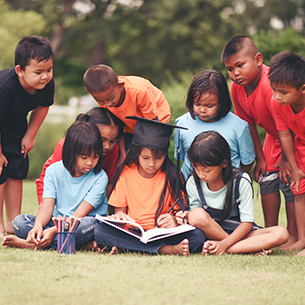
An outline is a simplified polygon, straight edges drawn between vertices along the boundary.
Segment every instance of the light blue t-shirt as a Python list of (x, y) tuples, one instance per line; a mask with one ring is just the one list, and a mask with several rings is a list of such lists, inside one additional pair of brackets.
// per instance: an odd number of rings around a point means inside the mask
[[(253, 198), (252, 197), (252, 187), (250, 183), (251, 179), (247, 173), (243, 173), (243, 178), (241, 178), (239, 186), (239, 204), (238, 206), (240, 217), (241, 222), (254, 222)], [(199, 179), (207, 206), (216, 209), (222, 210), (224, 205), (225, 196), (227, 191), (227, 185), (217, 191), (212, 191), (208, 188), (207, 183)], [(195, 181), (192, 175), (188, 180), (186, 186), (187, 193), (189, 198), (189, 206), (190, 210), (198, 207), (202, 207), (202, 205), (197, 189)]]
[(248, 123), (237, 116), (230, 112), (220, 120), (215, 122), (204, 122), (195, 115), (195, 119), (192, 118), (189, 112), (176, 119), (176, 125), (187, 127), (188, 130), (179, 129), (177, 128), (174, 135), (175, 145), (175, 158), (177, 158), (177, 147), (179, 142), (180, 154), (180, 160), (185, 159), (181, 169), (186, 181), (193, 170), (193, 168), (187, 154), (190, 147), (195, 137), (202, 132), (212, 130), (217, 132), (224, 137), (230, 146), (232, 165), (235, 167), (240, 168), (241, 164), (246, 165), (251, 164), (255, 158), (255, 153), (253, 141), (249, 129)]
[(108, 208), (106, 193), (106, 189), (108, 182), (107, 174), (103, 170), (96, 174), (92, 170), (89, 172), (84, 174), (80, 177), (72, 177), (68, 171), (64, 166), (62, 160), (49, 166), (46, 171), (44, 182), (44, 187), (43, 198), (55, 198), (55, 204), (53, 214), (55, 217), (62, 215), (71, 216), (82, 202), (84, 200), (93, 206), (93, 210), (88, 214), (92, 216), (99, 214), (106, 217)]

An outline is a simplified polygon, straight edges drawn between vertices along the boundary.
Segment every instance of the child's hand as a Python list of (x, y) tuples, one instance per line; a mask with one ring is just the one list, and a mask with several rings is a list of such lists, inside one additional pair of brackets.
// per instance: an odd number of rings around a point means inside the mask
[(30, 152), (33, 147), (34, 147), (35, 143), (35, 138), (30, 137), (25, 134), (26, 135), (22, 138), (21, 145), (21, 153), (24, 154), (24, 158), (25, 158), (27, 153)]
[(46, 228), (42, 233), (43, 234), (42, 238), (38, 241), (37, 245), (41, 248), (44, 248), (50, 245), (51, 245), (52, 242), (54, 238), (57, 233), (57, 231), (56, 227)]
[[(185, 212), (180, 211), (176, 213), (176, 222), (180, 225), (186, 224), (188, 223), (188, 219), (189, 211), (185, 211)], [(184, 221), (183, 223), (183, 219), (184, 217)]]
[(265, 177), (266, 177), (267, 166), (265, 160), (263, 158), (259, 158), (261, 159), (256, 160), (253, 170), (253, 178), (257, 183), (259, 180), (259, 176), (261, 172), (264, 178)]
[(0, 154), (0, 175), (1, 175), (3, 170), (3, 166), (7, 167), (8, 163), (8, 162), (5, 156), (1, 153)]
[(222, 255), (225, 253), (226, 249), (226, 248), (221, 241), (212, 241), (208, 240), (210, 241), (206, 241), (203, 246), (202, 253), (204, 255), (209, 255), (207, 254), (214, 255)]
[(43, 233), (43, 229), (42, 227), (34, 226), (28, 233), (26, 241), (29, 243), (30, 243), (34, 244), (38, 246), (38, 244), (40, 240), (42, 237)]
[(157, 220), (157, 223), (159, 227), (164, 228), (169, 228), (176, 227), (177, 225), (177, 223), (175, 217), (169, 214), (163, 214), (162, 216), (161, 214)]
[(302, 179), (305, 179), (305, 174), (301, 169), (297, 169), (299, 170), (293, 171), (292, 175), (292, 179), (290, 187), (292, 191), (293, 186), (295, 186), (295, 188), (298, 195), (299, 193), (299, 184)]
[(289, 185), (289, 181), (288, 178), (290, 178), (291, 180), (292, 174), (291, 168), (288, 162), (282, 159), (276, 164), (275, 164), (274, 168), (279, 168), (279, 179), (283, 182), (287, 184), (285, 185)]
[(108, 218), (114, 219), (126, 221), (130, 221), (135, 222), (135, 220), (122, 211), (119, 211), (114, 214), (107, 217), (110, 217)]

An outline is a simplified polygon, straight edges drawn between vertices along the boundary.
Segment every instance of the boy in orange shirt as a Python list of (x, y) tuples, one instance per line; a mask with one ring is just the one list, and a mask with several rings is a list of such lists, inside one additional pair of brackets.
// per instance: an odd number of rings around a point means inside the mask
[(149, 81), (143, 78), (135, 76), (118, 76), (112, 68), (103, 64), (90, 67), (84, 74), (84, 83), (86, 88), (99, 105), (108, 109), (117, 117), (125, 123), (125, 144), (122, 137), (120, 144), (120, 164), (126, 154), (124, 150), (130, 147), (133, 132), (136, 122), (130, 119), (125, 119), (126, 116), (135, 116), (157, 120), (164, 123), (168, 123), (171, 115), (169, 105), (161, 90), (152, 85)]
[[(295, 242), (297, 238), (297, 234), (294, 211), (294, 197), (289, 187), (289, 183), (287, 177), (287, 173), (290, 174), (290, 168), (288, 162), (282, 159), (280, 143), (278, 137), (278, 133), (272, 113), (271, 103), (272, 93), (268, 76), (269, 68), (263, 64), (263, 57), (250, 37), (242, 36), (236, 36), (229, 41), (225, 47), (222, 53), (221, 59), (224, 63), (232, 82), (231, 88), (231, 92), (236, 114), (241, 118), (248, 122), (256, 153), (256, 163), (253, 170), (253, 176), (254, 180), (260, 183), (261, 197), (265, 223), (265, 227), (276, 226), (278, 223), (278, 217), (280, 205), (280, 199), (279, 188), (284, 193), (286, 202), (287, 220), (288, 225), (287, 228), (290, 234), (290, 238), (283, 248)], [(263, 149), (262, 148), (256, 125), (257, 124), (266, 130), (266, 135)], [(277, 169), (280, 165), (280, 171)]]

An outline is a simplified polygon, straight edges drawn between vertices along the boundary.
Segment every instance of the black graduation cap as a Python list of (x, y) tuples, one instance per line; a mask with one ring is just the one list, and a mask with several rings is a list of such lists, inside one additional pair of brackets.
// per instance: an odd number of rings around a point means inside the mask
[(164, 151), (168, 149), (170, 137), (172, 133), (173, 128), (178, 128), (187, 130), (187, 128), (170, 124), (164, 123), (159, 121), (146, 119), (141, 117), (133, 116), (127, 116), (126, 119), (132, 119), (137, 121), (134, 129), (134, 133), (132, 139), (132, 144), (139, 145), (152, 149), (160, 150)]

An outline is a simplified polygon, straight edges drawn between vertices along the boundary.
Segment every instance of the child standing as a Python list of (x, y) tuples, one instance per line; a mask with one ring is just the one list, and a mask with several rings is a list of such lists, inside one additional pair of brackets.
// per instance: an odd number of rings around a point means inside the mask
[[(179, 170), (168, 157), (169, 140), (174, 127), (181, 128), (177, 126), (166, 124), (159, 122), (137, 117), (128, 117), (137, 120), (132, 141), (132, 144), (124, 162), (118, 170), (114, 179), (114, 187), (109, 199), (108, 204), (114, 208), (115, 215), (113, 217), (117, 219), (129, 220), (133, 220), (138, 223), (146, 230), (152, 229), (157, 225), (164, 228), (177, 226), (175, 217), (167, 212), (178, 198), (179, 204), (181, 210), (183, 202), (182, 198), (185, 198), (185, 187)], [(95, 230), (95, 238), (99, 247), (109, 246), (112, 247), (111, 255), (116, 249), (123, 250), (137, 251), (155, 254), (159, 253), (168, 254), (176, 254), (185, 256), (200, 250), (205, 239), (204, 233), (199, 229), (144, 244), (138, 239), (126, 233), (116, 229), (104, 223), (100, 223)]]
[[(289, 169), (289, 163), (283, 158), (281, 158), (281, 149), (271, 106), (272, 91), (268, 77), (269, 68), (263, 64), (263, 57), (250, 37), (242, 36), (237, 36), (230, 40), (225, 47), (222, 53), (222, 58), (232, 82), (231, 88), (231, 92), (236, 114), (249, 123), (250, 132), (253, 140), (256, 154), (256, 163), (253, 170), (253, 177), (255, 181), (260, 182), (260, 190), (265, 223), (265, 227), (274, 226), (278, 224), (278, 219), (280, 204), (280, 197), (279, 188), (284, 193), (286, 204), (287, 222), (287, 226), (290, 236), (287, 245), (294, 242), (297, 237), (297, 231), (295, 222), (294, 207), (294, 197), (287, 183), (285, 174)], [(262, 148), (256, 125), (257, 124), (266, 130), (266, 134), (263, 148)]]
[(52, 220), (52, 216), (67, 216), (82, 217), (82, 221), (76, 231), (75, 236), (77, 248), (85, 247), (94, 241), (93, 231), (98, 221), (93, 217), (97, 214), (106, 215), (108, 206), (107, 205), (106, 188), (108, 181), (106, 173), (102, 170), (103, 154), (101, 137), (98, 128), (89, 122), (87, 114), (82, 121), (77, 121), (70, 126), (68, 130), (63, 148), (62, 160), (51, 165), (47, 168), (44, 183), (44, 192), (42, 204), (36, 216), (26, 215), (19, 215), (13, 220), (13, 225), (16, 236), (5, 236), (2, 245), (6, 247), (57, 249), (57, 230)]
[(179, 129), (175, 131), (175, 151), (176, 159), (178, 156), (178, 148), (180, 151), (180, 156), (184, 161), (181, 170), (186, 181), (193, 170), (192, 166), (187, 154), (188, 150), (196, 135), (207, 130), (213, 130), (219, 132), (226, 140), (230, 146), (232, 162), (233, 166), (240, 168), (248, 172), (251, 168), (255, 155), (253, 143), (249, 129), (248, 123), (242, 120), (237, 116), (230, 112), (232, 106), (225, 77), (219, 71), (203, 71), (196, 75), (191, 84), (188, 93), (186, 104), (189, 112), (176, 119), (176, 124), (187, 127), (189, 130), (181, 130)]
[[(254, 224), (254, 220), (252, 194), (252, 188), (249, 176), (232, 166), (229, 145), (221, 135), (213, 131), (207, 131), (197, 135), (188, 152), (190, 160), (195, 170), (194, 175), (189, 178), (186, 188), (189, 197), (190, 213), (186, 212), (189, 223), (203, 230), (209, 240), (205, 242), (202, 253), (220, 255), (224, 253), (257, 253), (268, 254), (270, 249), (287, 241), (289, 234), (285, 228), (276, 226), (263, 229)], [(177, 216), (181, 216), (181, 211)]]
[[(113, 179), (116, 169), (116, 163), (118, 158), (119, 152), (119, 148), (117, 142), (121, 136), (123, 132), (123, 123), (109, 111), (104, 108), (94, 107), (85, 114), (80, 114), (76, 120), (82, 120), (86, 114), (89, 119), (89, 121), (97, 126), (100, 132), (102, 138), (103, 148), (103, 169), (106, 173), (108, 177), (107, 194), (107, 198), (109, 194), (112, 186)], [(39, 177), (40, 178), (35, 180), (36, 185), (36, 189), (39, 205), (42, 201), (42, 197), (43, 193), (45, 172), (48, 166), (58, 161), (62, 160), (62, 150), (64, 143), (65, 137), (58, 142), (54, 151), (53, 155), (48, 158), (43, 167), (42, 172)]]
[[(29, 163), (27, 153), (33, 148), (35, 141), (34, 139), (38, 131), (48, 112), (49, 106), (53, 104), (54, 89), (53, 70), (53, 53), (50, 43), (46, 38), (35, 36), (29, 36), (23, 38), (18, 44), (15, 51), (15, 67), (0, 71), (0, 129), (1, 133), (0, 154), (0, 238), (4, 238), (5, 232), (13, 234), (12, 220), (21, 212), (22, 190), (22, 182), (27, 176)], [(4, 226), (3, 213), (3, 202), (5, 202), (6, 214), (6, 222)], [(31, 116), (28, 125), (27, 120), (27, 115), (31, 110)]]
[[(295, 213), (298, 237), (297, 241), (288, 247), (287, 250), (304, 249), (305, 247), (305, 152), (305, 126), (304, 122), (305, 118), (305, 60), (296, 54), (289, 52), (283, 52), (274, 56), (271, 61), (269, 75), (270, 83), (273, 91), (274, 99), (272, 101), (272, 106), (277, 127), (283, 151), (290, 165), (292, 173), (292, 180), (291, 185), (295, 198)], [(305, 257), (305, 249), (298, 254)]]
[(125, 144), (123, 138), (120, 144), (121, 162), (126, 154), (124, 148), (128, 149), (131, 143), (131, 139), (136, 122), (130, 119), (126, 119), (126, 116), (138, 116), (153, 120), (158, 120), (165, 123), (168, 123), (171, 115), (169, 105), (162, 92), (147, 80), (143, 78), (135, 76), (118, 76), (112, 68), (106, 65), (97, 65), (89, 68), (84, 75), (84, 83), (86, 88), (100, 106), (108, 108), (111, 112), (125, 123)]

